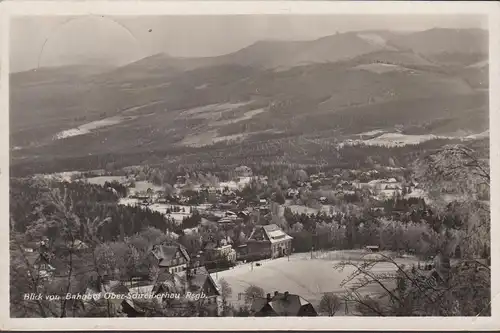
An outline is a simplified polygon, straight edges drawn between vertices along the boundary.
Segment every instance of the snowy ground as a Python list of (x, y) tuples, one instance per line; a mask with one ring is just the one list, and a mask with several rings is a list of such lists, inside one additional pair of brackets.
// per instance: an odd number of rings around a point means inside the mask
[(305, 214), (309, 215), (314, 214), (314, 215), (318, 213), (319, 212), (323, 212), (329, 215), (330, 215), (330, 210), (333, 206), (334, 213), (337, 210), (335, 206), (331, 205), (321, 205), (321, 209), (313, 208), (301, 205), (294, 205), (288, 202), (281, 206), (281, 214), (283, 214), (285, 207), (289, 208), (291, 209), (293, 213), (300, 214), (304, 213)]
[(87, 123), (76, 128), (65, 130), (56, 134), (54, 137), (55, 140), (62, 139), (75, 136), (90, 134), (92, 132), (101, 128), (112, 126), (120, 123), (127, 120), (131, 120), (136, 117), (129, 117), (115, 116)]
[(134, 187), (130, 189), (132, 193), (133, 192), (145, 192), (149, 189), (151, 189), (154, 191), (158, 191), (163, 190), (163, 187), (159, 186), (147, 181), (136, 181)]
[(113, 182), (115, 181), (121, 183), (126, 182), (127, 178), (123, 176), (99, 176), (97, 177), (91, 177), (86, 179), (86, 183), (87, 182), (91, 184), (94, 184), (103, 186), (106, 182)]
[[(176, 223), (180, 224), (185, 217), (189, 217), (192, 213), (192, 208), (201, 211), (207, 208), (206, 205), (195, 206), (191, 207), (192, 206), (177, 205), (167, 204), (155, 203), (150, 205), (142, 207), (161, 213), (167, 217), (174, 219)], [(140, 204), (140, 200), (131, 198), (121, 198), (118, 203), (118, 204), (122, 205), (126, 205), (133, 206)], [(176, 206), (181, 210), (178, 212), (172, 212)], [(171, 213), (167, 214), (167, 210), (170, 209)]]
[[(336, 271), (333, 267), (342, 260), (349, 259), (355, 260), (360, 258), (362, 251), (335, 251), (320, 253), (313, 253), (313, 260), (310, 253), (300, 253), (291, 255), (290, 258), (283, 258), (261, 261), (261, 266), (246, 264), (239, 265), (229, 270), (212, 274), (213, 279), (219, 282), (222, 277), (228, 282), (233, 292), (229, 301), (237, 306), (243, 304), (244, 300), (242, 295), (248, 286), (255, 285), (263, 288), (265, 293), (283, 292), (287, 291), (301, 296), (317, 307), (324, 292), (331, 292), (342, 294), (345, 290), (341, 285), (342, 281), (350, 275), (354, 269), (346, 269), (342, 272)], [(378, 272), (390, 271), (394, 270), (394, 266), (389, 264), (379, 264), (375, 267)], [(398, 262), (410, 265), (417, 262), (414, 258), (395, 260)], [(369, 293), (379, 289), (375, 286), (366, 287), (365, 292)]]
[(79, 171), (66, 171), (68, 172), (64, 172), (49, 174), (38, 174), (33, 177), (35, 178), (39, 177), (41, 178), (51, 180), (62, 181), (71, 182), (73, 176), (78, 176), (82, 173)]

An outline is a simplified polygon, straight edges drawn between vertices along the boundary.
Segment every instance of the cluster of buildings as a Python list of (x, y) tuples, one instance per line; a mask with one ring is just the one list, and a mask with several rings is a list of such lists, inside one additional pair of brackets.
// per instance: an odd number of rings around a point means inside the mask
[(252, 261), (264, 259), (273, 259), (288, 256), (293, 252), (292, 243), (293, 237), (284, 232), (280, 227), (275, 224), (259, 225), (255, 227), (245, 243), (234, 248), (233, 243), (230, 238), (207, 243), (203, 246), (203, 250), (199, 253), (205, 263), (211, 263), (224, 259), (228, 262), (234, 264), (238, 261)]
[[(140, 317), (146, 315), (146, 309), (142, 308), (141, 302), (135, 300), (148, 298), (160, 305), (169, 302), (168, 306), (180, 311), (190, 308), (190, 302), (195, 301), (202, 306), (204, 310), (213, 315), (218, 315), (220, 311), (220, 290), (206, 268), (200, 262), (197, 258), (192, 258), (181, 244), (173, 243), (155, 244), (146, 259), (149, 266), (149, 271), (132, 273), (125, 278), (123, 272), (115, 270), (104, 275), (91, 274), (89, 281), (85, 289), (80, 291), (81, 299), (84, 300), (83, 307), (89, 302), (96, 302), (108, 299), (128, 317)], [(57, 282), (59, 273), (66, 269), (61, 265), (53, 264), (54, 260), (41, 249), (31, 251), (27, 250), (27, 256), (32, 265), (29, 274), (41, 283), (45, 281)], [(53, 266), (61, 266), (59, 270)], [(61, 280), (65, 284), (68, 280)]]
[[(372, 195), (379, 198), (392, 198), (402, 194), (403, 189), (403, 185), (394, 178), (388, 179), (379, 179), (370, 181), (366, 183), (356, 182), (352, 183), (353, 187), (357, 189), (365, 189), (369, 190)], [(410, 185), (414, 187), (416, 185)]]

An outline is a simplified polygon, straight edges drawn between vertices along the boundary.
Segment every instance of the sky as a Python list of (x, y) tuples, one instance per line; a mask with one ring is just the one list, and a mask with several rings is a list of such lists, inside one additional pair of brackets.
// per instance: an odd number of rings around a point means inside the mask
[(223, 16), (137, 16), (133, 17), (83, 16), (78, 17), (58, 16), (37, 16), (12, 18), (10, 29), (10, 68), (12, 73), (41, 67), (79, 64), (120, 66), (160, 52), (179, 57), (194, 57), (215, 56), (234, 52), (257, 41), (273, 39), (286, 40), (311, 40), (339, 32), (369, 30), (393, 30), (420, 31), (438, 27), (443, 28), (487, 28), (487, 23), (481, 16), (433, 15), (309, 15), (227, 15)]

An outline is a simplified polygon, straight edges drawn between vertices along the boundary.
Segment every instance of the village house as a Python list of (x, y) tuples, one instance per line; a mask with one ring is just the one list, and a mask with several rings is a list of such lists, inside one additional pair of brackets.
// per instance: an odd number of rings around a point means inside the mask
[[(85, 292), (88, 295), (93, 295), (106, 293), (107, 294), (116, 296), (107, 298), (108, 301), (118, 308), (128, 317), (145, 317), (145, 312), (132, 298), (128, 298), (130, 291), (121, 281), (111, 280), (105, 277), (102, 279), (99, 278), (95, 281), (91, 281)], [(105, 303), (106, 299), (102, 297), (97, 300), (98, 303)], [(109, 304), (105, 305), (109, 307)]]
[(152, 250), (152, 254), (157, 261), (159, 269), (164, 269), (171, 273), (176, 273), (186, 271), (188, 264), (190, 260), (189, 256), (185, 248), (182, 245), (178, 244), (176, 245), (155, 245)]
[(218, 304), (217, 300), (220, 295), (219, 289), (207, 270), (204, 266), (201, 266), (190, 269), (186, 274), (186, 278), (188, 282), (188, 289), (191, 293), (200, 294), (203, 292), (207, 297), (198, 301), (202, 303), (206, 306), (209, 305), (209, 310), (214, 311), (218, 311)]
[(204, 266), (195, 266), (191, 267), (186, 271), (180, 273), (170, 274), (167, 271), (159, 275), (156, 281), (156, 284), (152, 286), (151, 291), (153, 295), (177, 293), (181, 295), (180, 299), (171, 300), (173, 299), (163, 298), (165, 300), (175, 304), (176, 308), (187, 307), (188, 305), (185, 301), (195, 301), (192, 299), (188, 298), (188, 293), (201, 295), (202, 291), (205, 295), (205, 298), (197, 300), (196, 301), (203, 304), (206, 309), (207, 310), (215, 314), (218, 310), (217, 305), (217, 300), (220, 295), (220, 293), (215, 282)]
[(271, 225), (260, 226), (256, 227), (251, 234), (247, 242), (247, 250), (249, 255), (255, 255), (266, 256), (270, 258), (275, 258), (285, 256), (290, 254), (292, 249), (291, 243), (293, 238), (287, 234), (275, 224), (269, 224)]
[[(186, 291), (193, 293), (199, 293), (204, 292), (206, 298), (197, 301), (209, 305), (211, 311), (218, 311), (217, 304), (217, 299), (220, 295), (218, 288), (205, 267), (200, 265), (198, 257), (192, 260), (183, 246), (179, 245), (160, 245), (153, 248), (154, 257), (158, 258), (160, 271), (154, 285), (153, 290), (155, 294), (166, 292), (177, 292), (181, 291), (186, 298)], [(182, 301), (190, 301), (188, 298)]]
[(401, 189), (401, 185), (395, 178), (391, 178), (389, 179), (385, 179), (373, 180), (369, 182), (370, 186), (377, 191), (380, 191), (388, 189)]
[(311, 316), (316, 316), (318, 315), (312, 304), (299, 295), (291, 294), (287, 291), (280, 293), (276, 291), (274, 295), (268, 294), (264, 297), (258, 297), (254, 298), (250, 309), (250, 314), (257, 317), (272, 316), (296, 316), (300, 317)]
[(230, 227), (234, 226), (237, 222), (242, 222), (243, 220), (237, 217), (228, 217), (226, 216), (221, 218), (216, 222), (220, 225), (222, 225), (226, 227)]
[(371, 194), (381, 199), (387, 198), (391, 198), (397, 195), (401, 195), (403, 187), (401, 183), (394, 178), (388, 179), (380, 179), (372, 180), (367, 183), (355, 182), (352, 184), (354, 188), (359, 189), (365, 189), (369, 190)]
[(215, 243), (210, 243), (205, 246), (205, 256), (206, 260), (211, 261), (217, 260), (221, 258), (224, 258), (233, 263), (236, 262), (237, 255), (231, 244), (229, 244), (226, 240), (222, 240), (219, 244)]
[[(167, 271), (161, 271), (153, 282), (146, 287), (151, 287), (151, 293), (155, 296), (159, 294), (182, 293), (186, 293), (187, 284), (187, 280), (185, 275), (181, 274), (172, 274)], [(139, 289), (145, 289), (143, 287)]]

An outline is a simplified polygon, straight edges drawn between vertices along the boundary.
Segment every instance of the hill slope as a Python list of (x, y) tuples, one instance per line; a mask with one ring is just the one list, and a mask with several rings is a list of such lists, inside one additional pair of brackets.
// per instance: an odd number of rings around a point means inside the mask
[[(40, 158), (99, 155), (111, 152), (118, 154), (164, 150), (190, 151), (190, 147), (213, 146), (235, 142), (266, 142), (272, 138), (294, 138), (310, 136), (339, 140), (352, 134), (377, 129), (405, 129), (412, 133), (427, 134), (480, 133), (488, 129), (487, 63), (479, 61), (464, 65), (474, 58), (471, 48), (455, 41), (445, 45), (436, 42), (451, 34), (455, 36), (458, 32), (439, 29), (407, 35), (404, 40), (389, 32), (363, 32), (340, 34), (306, 42), (259, 42), (232, 54), (214, 58), (180, 59), (162, 55), (153, 56), (123, 67), (96, 74), (92, 72), (64, 69), (52, 69), (11, 75), (11, 144), (13, 161)], [(468, 54), (472, 56), (445, 66), (436, 60), (444, 61), (446, 55)], [(476, 35), (466, 30), (464, 44), (477, 44)], [(427, 44), (423, 37), (435, 36)]]

